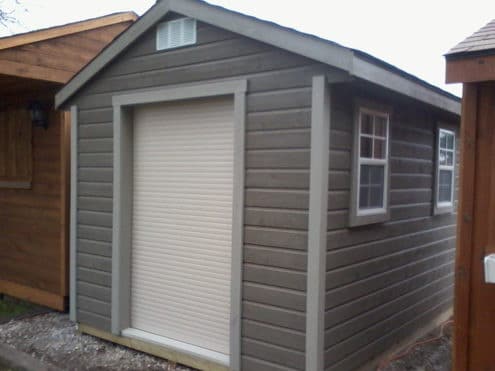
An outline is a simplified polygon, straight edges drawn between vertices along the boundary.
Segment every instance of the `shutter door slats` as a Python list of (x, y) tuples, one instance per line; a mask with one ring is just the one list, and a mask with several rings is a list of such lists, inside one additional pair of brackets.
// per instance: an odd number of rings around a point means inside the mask
[(233, 175), (233, 99), (210, 99), (206, 100), (141, 106), (134, 111), (134, 174), (131, 279), (131, 326), (137, 329), (224, 354), (229, 355), (230, 294)]

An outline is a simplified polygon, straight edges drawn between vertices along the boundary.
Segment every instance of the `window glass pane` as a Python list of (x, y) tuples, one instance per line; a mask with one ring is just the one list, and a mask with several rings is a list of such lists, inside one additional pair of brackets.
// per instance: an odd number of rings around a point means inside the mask
[(444, 149), (447, 148), (447, 133), (443, 131), (440, 131), (439, 136), (439, 140), (440, 148)]
[(359, 209), (380, 208), (384, 207), (383, 200), (385, 176), (384, 166), (370, 165), (361, 165), (360, 189), (359, 202)]
[(359, 203), (359, 208), (362, 209), (367, 208), (369, 203), (369, 187), (362, 186), (361, 188), (360, 186)]
[(442, 165), (446, 165), (447, 163), (447, 152), (444, 150), (440, 150), (439, 155), (439, 164)]
[(446, 151), (445, 155), (446, 157), (446, 159), (445, 164), (451, 166), (452, 166), (454, 162), (453, 157), (453, 152), (451, 151)]
[(386, 133), (387, 121), (385, 117), (377, 116), (375, 116), (374, 134), (377, 136), (386, 137)]
[(372, 139), (367, 137), (361, 137), (360, 142), (361, 142), (360, 147), (360, 157), (369, 158), (373, 157), (372, 156)]
[(440, 170), (439, 173), (439, 180), (438, 201), (441, 202), (451, 202), (452, 200), (452, 180), (453, 172), (450, 170)]
[(373, 186), (371, 187), (370, 188), (370, 196), (369, 207), (374, 208), (382, 208), (383, 206), (383, 187), (379, 187)]
[(454, 135), (452, 134), (447, 134), (447, 142), (446, 144), (448, 149), (454, 149)]
[(383, 188), (384, 182), (384, 167), (382, 166), (369, 166), (370, 178), (370, 185), (379, 186)]
[(361, 165), (360, 176), (360, 185), (366, 185), (370, 183), (370, 166), (368, 165)]
[(373, 157), (379, 159), (385, 159), (386, 155), (386, 141), (381, 139), (374, 139), (374, 152)]
[(362, 113), (361, 116), (361, 133), (366, 134), (373, 134), (373, 118), (370, 114), (364, 113)]

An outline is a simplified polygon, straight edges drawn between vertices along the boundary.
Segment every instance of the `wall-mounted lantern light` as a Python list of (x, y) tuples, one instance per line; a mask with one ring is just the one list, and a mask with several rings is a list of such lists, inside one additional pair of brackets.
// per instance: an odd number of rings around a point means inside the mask
[(42, 127), (45, 129), (49, 128), (48, 127), (48, 122), (47, 113), (45, 107), (41, 102), (37, 101), (33, 101), (29, 103), (28, 107), (28, 111), (29, 111), (32, 124), (36, 127)]

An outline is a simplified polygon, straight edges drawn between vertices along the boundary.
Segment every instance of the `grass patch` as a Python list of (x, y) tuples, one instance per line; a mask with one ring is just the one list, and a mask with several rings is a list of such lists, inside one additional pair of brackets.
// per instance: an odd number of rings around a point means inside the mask
[(4, 298), (0, 298), (0, 320), (8, 319), (20, 316), (27, 313), (33, 309), (34, 305), (23, 301), (14, 299), (6, 296), (2, 297)]

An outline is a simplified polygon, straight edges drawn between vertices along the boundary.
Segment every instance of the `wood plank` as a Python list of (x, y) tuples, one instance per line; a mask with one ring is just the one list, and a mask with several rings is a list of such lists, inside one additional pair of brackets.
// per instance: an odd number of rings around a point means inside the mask
[(304, 352), (299, 352), (270, 344), (247, 338), (242, 338), (242, 354), (245, 355), (254, 357), (298, 370), (304, 370), (305, 360)]
[(242, 320), (242, 332), (243, 336), (251, 339), (269, 342), (275, 345), (304, 352), (305, 346), (305, 337), (304, 333), (286, 329), (250, 320)]
[(466, 57), (457, 60), (449, 59), (447, 60), (446, 69), (446, 82), (449, 83), (470, 83), (484, 81), (490, 81), (495, 79), (495, 56), (491, 55), (484, 56)]
[(132, 12), (123, 12), (121, 13), (113, 14), (111, 15), (73, 23), (61, 26), (49, 28), (42, 30), (30, 32), (0, 39), (0, 49), (12, 48), (20, 45), (38, 42), (44, 40), (61, 37), (71, 34), (77, 33), (118, 23), (126, 22), (130, 24), (137, 19), (137, 15)]
[(264, 227), (283, 228), (298, 230), (308, 230), (308, 211), (292, 210), (285, 210), (267, 209), (247, 207), (244, 211), (244, 225)]
[(243, 267), (243, 278), (244, 282), (249, 282), (268, 285), (278, 287), (302, 291), (304, 291), (306, 287), (306, 274), (303, 272), (284, 269), (277, 267), (270, 267), (246, 263)]
[(66, 308), (66, 298), (62, 295), (58, 295), (45, 291), (22, 285), (4, 280), (0, 280), (0, 292), (8, 295), (42, 305), (61, 311), (64, 311)]
[(461, 124), (461, 151), (459, 189), (459, 209), (457, 225), (457, 236), (454, 313), (456, 323), (453, 336), (453, 370), (459, 371), (467, 369), (468, 363), (468, 358), (470, 315), (469, 308), (471, 277), (471, 256), (473, 249), (473, 236), (474, 206), (475, 198), (473, 190), (475, 189), (475, 180), (478, 115), (478, 107), (477, 103), (478, 95), (477, 87), (473, 84), (464, 84), (463, 89)]
[(386, 303), (394, 300), (410, 292), (419, 287), (422, 287), (433, 281), (449, 276), (452, 285), (454, 268), (452, 262), (448, 262), (425, 272), (407, 279), (406, 280), (363, 296), (358, 299), (326, 311), (325, 318), (326, 329), (329, 329), (381, 305), (382, 303)]
[[(478, 92), (478, 107), (476, 137), (476, 150), (474, 188), (470, 189), (474, 196), (474, 213), (472, 230), (471, 265), (469, 312), (470, 324), (469, 322), (468, 366), (469, 370), (488, 369), (495, 367), (492, 350), (488, 344), (494, 341), (495, 335), (493, 323), (487, 320), (492, 314), (495, 309), (495, 290), (493, 286), (484, 283), (483, 257), (494, 250), (491, 230), (494, 210), (490, 209), (492, 199), (495, 195), (495, 180), (491, 177), (493, 173), (492, 159), (495, 136), (495, 129), (493, 125), (495, 93), (493, 83), (488, 83), (480, 86)], [(465, 248), (464, 244), (459, 248)]]
[(16, 76), (24, 78), (29, 78), (52, 82), (65, 83), (73, 76), (72, 72), (51, 68), (39, 66), (30, 65), (22, 63), (4, 60), (0, 60), (0, 73)]
[(244, 264), (255, 264), (270, 267), (286, 269), (293, 271), (305, 272), (307, 267), (307, 254), (303, 252), (283, 249), (248, 245), (244, 245)]
[(60, 187), (60, 260), (61, 264), (60, 277), (60, 289), (64, 296), (69, 295), (69, 230), (70, 200), (70, 166), (71, 162), (70, 157), (70, 130), (70, 112), (60, 112), (57, 116), (58, 121), (61, 126), (60, 143)]
[(254, 283), (248, 282), (243, 282), (243, 300), (269, 305), (276, 306), (285, 309), (304, 312), (306, 307), (306, 296), (305, 292), (301, 291), (292, 290)]
[[(170, 361), (179, 363), (193, 367), (205, 371), (228, 371), (228, 368), (211, 362), (172, 350), (162, 346), (134, 339), (112, 335), (110, 332), (110, 320), (103, 317), (100, 321), (89, 313), (78, 313), (78, 317), (82, 322), (79, 326), (79, 330), (83, 333), (98, 337), (111, 342), (125, 346), (132, 349), (151, 354), (158, 357), (164, 358)], [(85, 322), (95, 326), (95, 327), (88, 326)]]
[(305, 331), (305, 313), (287, 310), (282, 308), (247, 301), (243, 301), (242, 311), (244, 319), (249, 319), (260, 322), (270, 324), (274, 326), (279, 326), (283, 328), (292, 329), (298, 331)]

